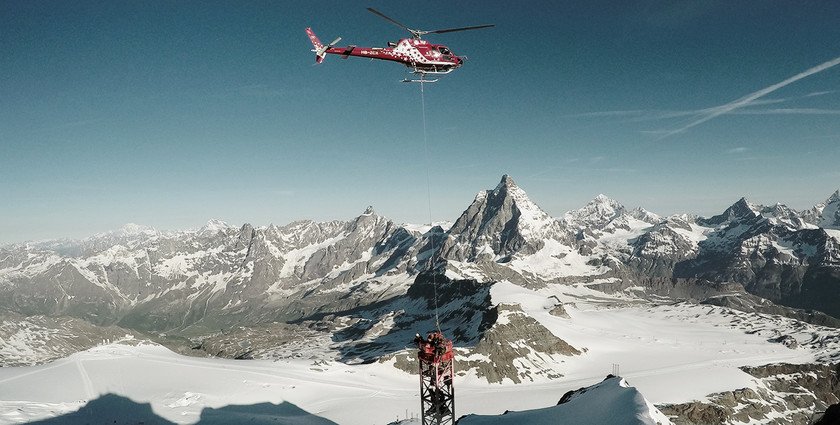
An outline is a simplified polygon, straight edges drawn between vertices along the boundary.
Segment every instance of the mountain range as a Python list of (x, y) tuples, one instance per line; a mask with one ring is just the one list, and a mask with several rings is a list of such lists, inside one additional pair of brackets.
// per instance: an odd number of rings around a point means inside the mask
[(742, 289), (777, 304), (802, 309), (813, 309), (838, 318), (840, 310), (840, 190), (805, 212), (778, 204), (770, 206), (755, 205), (742, 198), (717, 216), (706, 218), (684, 214), (661, 217), (641, 208), (629, 209), (601, 194), (580, 209), (553, 218), (537, 206), (508, 175), (494, 189), (481, 191), (449, 228), (400, 225), (375, 213), (370, 207), (353, 220), (322, 222), (305, 221), (255, 228), (250, 223), (237, 228), (214, 219), (198, 230), (165, 233), (137, 225), (76, 241), (64, 240), (10, 245), (0, 248), (0, 309), (24, 315), (71, 316), (99, 325), (119, 325), (126, 328), (159, 332), (199, 332), (227, 328), (236, 324), (297, 321), (317, 314), (344, 311), (403, 296), (422, 273), (431, 273), (455, 280), (493, 281), (506, 280), (530, 288), (565, 282), (585, 282), (608, 292), (638, 287), (647, 292), (679, 298), (706, 298), (709, 294)]
[[(661, 216), (641, 208), (630, 209), (601, 194), (579, 209), (554, 218), (544, 211), (507, 175), (493, 188), (479, 192), (456, 221), (432, 226), (397, 224), (368, 208), (352, 221), (300, 221), (281, 226), (232, 226), (216, 219), (195, 230), (164, 232), (135, 224), (84, 239), (31, 242), (0, 247), (0, 365), (9, 366), (44, 363), (122, 336), (155, 340), (182, 354), (248, 359), (309, 358), (315, 365), (336, 360), (346, 364), (388, 363), (411, 374), (417, 370), (416, 358), (406, 347), (416, 332), (439, 328), (454, 340), (459, 356), (459, 376), (472, 376), (488, 383), (552, 381), (576, 370), (568, 364), (589, 364), (588, 371), (613, 350), (613, 343), (595, 343), (587, 338), (593, 329), (608, 333), (609, 320), (586, 323), (588, 315), (630, 305), (627, 317), (635, 321), (653, 313), (652, 329), (666, 324), (675, 313), (681, 322), (694, 323), (701, 313), (717, 324), (790, 348), (805, 347), (820, 364), (840, 361), (840, 224), (840, 190), (808, 210), (797, 211), (781, 204), (762, 206), (740, 199), (720, 214), (709, 218), (685, 214)], [(738, 409), (722, 413), (714, 405), (686, 404), (662, 407), (672, 414), (685, 419), (695, 413), (758, 417), (763, 413)], [(773, 407), (785, 394), (769, 391), (722, 396)], [(833, 404), (834, 386), (824, 398), (802, 384), (809, 407)], [(739, 366), (761, 365), (760, 357), (748, 357)], [(645, 330), (635, 338), (662, 339)], [(593, 305), (582, 310), (575, 306), (576, 300)], [(571, 327), (556, 328), (557, 319)]]

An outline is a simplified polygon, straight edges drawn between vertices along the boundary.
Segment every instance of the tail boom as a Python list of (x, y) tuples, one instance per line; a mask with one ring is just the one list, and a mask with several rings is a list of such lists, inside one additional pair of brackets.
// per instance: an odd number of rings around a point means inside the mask
[(317, 53), (316, 54), (316, 63), (320, 64), (324, 59), (328, 50), (341, 40), (341, 37), (336, 38), (335, 40), (328, 45), (323, 45), (311, 28), (306, 28), (306, 32), (310, 40), (314, 47), (313, 52)]

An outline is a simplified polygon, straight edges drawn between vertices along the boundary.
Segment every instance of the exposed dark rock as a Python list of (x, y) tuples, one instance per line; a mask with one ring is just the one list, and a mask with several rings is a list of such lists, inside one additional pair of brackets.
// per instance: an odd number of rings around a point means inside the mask
[(17, 350), (4, 350), (0, 356), (0, 367), (29, 366), (47, 362), (64, 357), (76, 352), (86, 350), (106, 342), (112, 342), (125, 338), (150, 339), (154, 336), (114, 326), (97, 326), (83, 320), (71, 317), (23, 316), (13, 313), (0, 314), (0, 342), (18, 340), (14, 342)]
[(777, 305), (766, 299), (754, 295), (743, 293), (730, 293), (722, 295), (714, 296), (701, 301), (701, 304), (715, 305), (734, 309), (746, 312), (779, 315), (815, 325), (840, 328), (840, 320), (818, 311), (808, 310), (803, 310)]
[(813, 425), (840, 425), (840, 404), (834, 404), (829, 406), (825, 411), (819, 414), (819, 418), (815, 421)]
[[(496, 314), (495, 323), (483, 335), (475, 348), (469, 351), (470, 355), (480, 354), (489, 360), (465, 360), (460, 362), (459, 369), (475, 368), (478, 377), (485, 377), (491, 383), (501, 382), (506, 378), (518, 383), (525, 379), (532, 380), (539, 375), (555, 378), (559, 377), (548, 367), (539, 367), (546, 362), (554, 362), (551, 357), (555, 355), (568, 356), (579, 355), (581, 352), (553, 334), (538, 322), (524, 313), (518, 305), (502, 305), (494, 307)], [(531, 365), (532, 369), (518, 367), (515, 363)], [(532, 352), (537, 358), (529, 358)]]
[(710, 403), (695, 402), (657, 406), (660, 410), (671, 418), (675, 425), (726, 424), (733, 424), (754, 421), (769, 424), (809, 424), (812, 412), (823, 410), (826, 406), (840, 402), (840, 381), (838, 377), (840, 365), (829, 365), (807, 364), (800, 365), (784, 364), (774, 364), (758, 367), (743, 367), (742, 370), (761, 380), (760, 387), (756, 390), (748, 388), (709, 395)]

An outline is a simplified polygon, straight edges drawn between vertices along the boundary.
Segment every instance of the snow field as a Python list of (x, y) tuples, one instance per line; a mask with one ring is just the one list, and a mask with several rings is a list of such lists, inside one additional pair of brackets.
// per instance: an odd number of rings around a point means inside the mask
[[(718, 307), (683, 303), (654, 305), (624, 294), (607, 295), (581, 285), (557, 285), (536, 291), (500, 281), (490, 290), (493, 303), (516, 304), (556, 335), (585, 353), (575, 356), (542, 357), (564, 377), (552, 380), (536, 375), (533, 382), (492, 384), (470, 372), (456, 377), (456, 416), (467, 414), (498, 415), (507, 410), (519, 411), (554, 406), (565, 392), (599, 383), (617, 363), (620, 374), (651, 403), (676, 403), (705, 398), (710, 393), (747, 387), (756, 388), (758, 384), (738, 366), (783, 362), (801, 363), (814, 361), (814, 352), (807, 348), (792, 349), (767, 341), (766, 335), (744, 333), (749, 329), (746, 315)], [(0, 424), (20, 423), (64, 414), (80, 409), (88, 402), (110, 392), (140, 403), (150, 403), (154, 413), (174, 423), (196, 424), (205, 408), (218, 409), (226, 406), (289, 403), (313, 415), (310, 423), (323, 424), (325, 419), (341, 424), (384, 424), (419, 413), (419, 378), (394, 369), (392, 362), (355, 365), (301, 358), (278, 361), (256, 360), (241, 361), (181, 356), (153, 343), (120, 343), (101, 346), (43, 366), (0, 369)], [(558, 301), (563, 303), (569, 319), (548, 314)], [(787, 331), (798, 338), (810, 335), (805, 330), (792, 327)], [(781, 328), (789, 322), (756, 318)]]
[[(587, 349), (582, 355), (569, 358), (559, 372), (565, 375), (554, 385), (561, 386), (568, 382), (587, 381), (611, 373), (613, 363), (618, 365), (620, 374), (655, 404), (703, 400), (709, 393), (756, 386), (754, 379), (740, 370), (739, 366), (764, 364), (776, 362), (805, 363), (814, 361), (814, 353), (805, 349), (789, 349), (780, 344), (771, 343), (758, 334), (747, 334), (718, 311), (719, 307), (687, 304), (661, 305), (639, 304), (637, 300), (618, 295), (611, 299), (603, 293), (591, 290), (582, 285), (555, 286), (535, 292), (503, 281), (493, 286), (491, 293), (494, 303), (518, 303), (525, 311), (553, 333), (578, 349)], [(554, 297), (563, 302), (570, 319), (553, 316), (548, 312), (556, 302)]]

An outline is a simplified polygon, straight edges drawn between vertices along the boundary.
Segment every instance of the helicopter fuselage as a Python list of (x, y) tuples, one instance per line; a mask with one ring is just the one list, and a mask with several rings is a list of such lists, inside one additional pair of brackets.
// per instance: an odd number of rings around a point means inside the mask
[(392, 61), (401, 63), (419, 73), (446, 74), (463, 65), (463, 59), (452, 53), (445, 45), (433, 44), (421, 39), (402, 39), (393, 47), (360, 47), (352, 45), (344, 47), (329, 47), (323, 53), (340, 55), (344, 58), (352, 56)]

